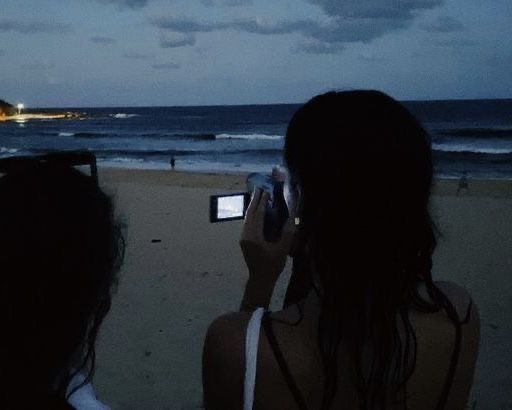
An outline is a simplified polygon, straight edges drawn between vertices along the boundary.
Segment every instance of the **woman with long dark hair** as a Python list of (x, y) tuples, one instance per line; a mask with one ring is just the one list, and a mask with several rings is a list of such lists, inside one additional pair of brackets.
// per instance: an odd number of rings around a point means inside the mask
[(95, 368), (95, 344), (99, 328), (111, 305), (111, 293), (124, 252), (124, 243), (111, 201), (100, 188), (94, 178), (58, 161), (43, 161), (26, 158), (22, 161), (13, 160), (13, 165), (0, 180), (0, 310), (2, 333), (0, 340), (0, 350), (2, 357), (0, 364), (0, 408), (5, 409), (107, 409), (95, 398), (90, 384)]
[[(436, 230), (429, 214), (429, 201), (433, 172), (429, 137), (417, 120), (397, 101), (378, 91), (328, 92), (314, 98), (296, 112), (287, 128), (284, 156), (288, 174), (285, 186), (285, 196), (291, 218), (278, 242), (270, 243), (263, 239), (263, 224), (267, 195), (255, 191), (248, 211), (240, 244), (250, 273), (240, 312), (222, 316), (211, 325), (206, 338), (203, 359), (203, 382), (206, 408), (214, 409), (464, 409), (471, 387), (479, 340), (478, 310), (465, 290), (452, 282), (434, 282), (431, 273)], [(293, 270), (283, 311), (271, 313), (266, 311), (276, 282), (284, 267), (287, 254), (293, 255)]]

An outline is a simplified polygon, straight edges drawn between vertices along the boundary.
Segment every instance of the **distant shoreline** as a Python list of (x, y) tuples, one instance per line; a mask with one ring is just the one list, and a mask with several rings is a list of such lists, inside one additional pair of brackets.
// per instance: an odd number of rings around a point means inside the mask
[(18, 122), (24, 122), (32, 120), (45, 120), (49, 119), (53, 120), (58, 119), (76, 119), (83, 118), (82, 114), (71, 112), (66, 112), (64, 113), (31, 113), (19, 114), (8, 116), (0, 116), (0, 122), (7, 122), (11, 121)]

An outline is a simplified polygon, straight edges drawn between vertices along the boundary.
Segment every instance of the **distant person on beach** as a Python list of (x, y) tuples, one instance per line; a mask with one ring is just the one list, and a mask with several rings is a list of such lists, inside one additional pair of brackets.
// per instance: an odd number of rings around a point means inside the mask
[[(267, 194), (256, 191), (250, 203), (240, 241), (249, 275), (239, 312), (220, 316), (208, 329), (203, 352), (204, 401), (206, 409), (464, 409), (472, 383), (479, 342), (479, 320), (477, 308), (466, 291), (455, 283), (434, 281), (431, 274), (436, 230), (429, 213), (429, 200), (433, 174), (430, 140), (422, 126), (400, 103), (378, 91), (328, 92), (313, 98), (296, 112), (288, 125), (283, 155), (287, 168), (285, 195), (290, 217), (279, 242), (267, 243), (262, 236)], [(288, 256), (293, 257), (293, 267), (283, 310), (268, 312), (270, 299)], [(367, 189), (367, 181), (372, 181), (372, 190)]]
[(170, 161), (171, 169), (173, 169), (174, 171), (175, 165), (175, 161), (176, 163), (174, 155), (172, 155)]
[(5, 409), (71, 409), (104, 410), (109, 408), (96, 399), (90, 383), (95, 369), (95, 345), (100, 326), (111, 306), (111, 294), (124, 252), (124, 243), (111, 201), (99, 187), (94, 179), (69, 166), (35, 161), (7, 172), (0, 180), (0, 243), (1, 271), (0, 280), (2, 327), (0, 350), (3, 356), (0, 365), (0, 408)]
[(463, 189), (468, 190), (469, 188), (468, 180), (467, 175), (468, 174), (467, 171), (463, 171), (463, 173), (459, 181), (457, 192), (457, 194), (458, 196)]

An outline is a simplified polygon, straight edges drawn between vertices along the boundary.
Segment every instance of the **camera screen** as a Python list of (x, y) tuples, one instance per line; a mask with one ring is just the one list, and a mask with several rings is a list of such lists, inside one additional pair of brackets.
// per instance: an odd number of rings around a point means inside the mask
[(223, 219), (240, 217), (244, 217), (244, 195), (238, 195), (234, 196), (219, 197), (217, 207), (217, 219)]

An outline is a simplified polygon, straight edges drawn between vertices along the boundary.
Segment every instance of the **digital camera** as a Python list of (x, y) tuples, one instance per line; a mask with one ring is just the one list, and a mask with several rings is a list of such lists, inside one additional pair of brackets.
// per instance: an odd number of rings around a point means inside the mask
[(259, 173), (252, 173), (247, 176), (247, 192), (222, 195), (214, 195), (210, 197), (210, 222), (220, 222), (233, 220), (244, 219), (250, 200), (250, 195), (255, 189), (259, 189), (269, 194), (264, 220), (264, 237), (267, 242), (275, 242), (280, 238), (283, 227), (289, 215), (283, 192), (284, 182), (279, 180), (274, 175), (267, 175)]

